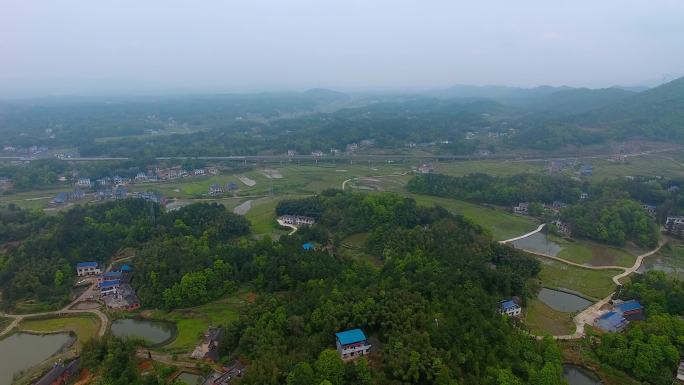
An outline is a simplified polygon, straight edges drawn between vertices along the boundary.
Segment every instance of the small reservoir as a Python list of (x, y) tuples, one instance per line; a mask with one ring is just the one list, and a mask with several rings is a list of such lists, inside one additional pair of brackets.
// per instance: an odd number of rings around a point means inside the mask
[(556, 243), (548, 239), (546, 234), (539, 232), (526, 237), (509, 243), (515, 247), (515, 248), (527, 250), (533, 252), (555, 256), (561, 251), (562, 247)]
[(113, 322), (111, 326), (111, 331), (114, 336), (125, 338), (137, 338), (142, 339), (152, 345), (158, 345), (172, 338), (175, 332), (175, 325), (161, 321), (134, 319), (118, 319)]
[(601, 385), (603, 384), (600, 380), (595, 373), (590, 370), (580, 366), (574, 365), (563, 365), (563, 378), (571, 385)]
[(0, 378), (0, 385), (12, 385), (13, 375), (17, 373), (28, 369), (41, 363), (71, 343), (73, 337), (66, 333), (62, 333), (39, 335), (19, 332), (10, 335), (0, 340)]
[(592, 302), (577, 295), (562, 291), (545, 288), (542, 288), (538, 295), (538, 299), (548, 306), (557, 311), (562, 312), (575, 312), (583, 310), (593, 304)]

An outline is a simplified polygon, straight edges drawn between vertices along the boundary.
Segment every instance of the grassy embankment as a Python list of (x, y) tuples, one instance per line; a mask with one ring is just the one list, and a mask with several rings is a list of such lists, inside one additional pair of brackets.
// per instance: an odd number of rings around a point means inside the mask
[(588, 297), (598, 300), (607, 296), (614, 290), (613, 276), (619, 274), (622, 270), (595, 270), (577, 267), (544, 258), (538, 258), (542, 264), (542, 270), (539, 277), (543, 286), (551, 288), (564, 289), (576, 292)]
[(83, 342), (96, 336), (100, 326), (100, 320), (96, 316), (83, 314), (62, 317), (33, 319), (28, 319), (24, 320), (19, 324), (18, 329), (22, 331), (27, 331), (41, 333), (52, 333), (68, 331), (73, 332), (77, 335), (79, 342)]
[(556, 237), (550, 236), (550, 240), (560, 245), (562, 249), (557, 256), (564, 259), (580, 264), (584, 264), (592, 266), (616, 266), (631, 267), (636, 260), (636, 256), (623, 249), (602, 244), (587, 240), (569, 240)]

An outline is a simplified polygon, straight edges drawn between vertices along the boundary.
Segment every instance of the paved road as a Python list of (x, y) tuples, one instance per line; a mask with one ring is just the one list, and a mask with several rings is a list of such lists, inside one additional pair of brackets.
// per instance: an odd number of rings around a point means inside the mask
[(499, 242), (504, 244), (507, 243), (513, 242), (527, 237), (535, 234), (539, 232), (544, 228), (546, 224), (542, 224), (538, 226), (538, 228), (530, 232), (523, 235), (505, 240)]

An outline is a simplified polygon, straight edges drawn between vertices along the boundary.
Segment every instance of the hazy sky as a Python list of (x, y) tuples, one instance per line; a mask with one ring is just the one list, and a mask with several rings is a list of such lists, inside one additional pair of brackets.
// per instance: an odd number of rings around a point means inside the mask
[(350, 90), (433, 88), (461, 84), (495, 84), (530, 86), (545, 84), (599, 87), (619, 84), (626, 85), (653, 84), (664, 77), (684, 73), (684, 0), (607, 0), (537, 1), (515, 0), (484, 1), (428, 0), (222, 0), (0, 0), (0, 95), (155, 91), (228, 92), (262, 90), (285, 90), (323, 87)]

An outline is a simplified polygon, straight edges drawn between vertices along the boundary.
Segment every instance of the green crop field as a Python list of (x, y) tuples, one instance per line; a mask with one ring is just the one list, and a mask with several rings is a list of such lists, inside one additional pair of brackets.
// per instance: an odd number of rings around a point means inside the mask
[(530, 332), (536, 335), (543, 335), (547, 334), (554, 335), (561, 335), (572, 334), (575, 330), (575, 326), (572, 320), (574, 313), (569, 313), (559, 312), (551, 308), (538, 299), (531, 299), (528, 303), (523, 312), (524, 320), (525, 325), (529, 328)]
[(90, 315), (76, 315), (72, 316), (40, 319), (30, 319), (24, 320), (18, 325), (19, 330), (43, 333), (50, 333), (66, 331), (70, 331), (75, 333), (81, 342), (85, 341), (96, 336), (100, 325), (100, 321), (97, 317)]
[(594, 270), (572, 266), (556, 261), (551, 260), (544, 258), (538, 258), (542, 263), (542, 269), (540, 276), (543, 286), (551, 288), (566, 289), (577, 292), (589, 297), (596, 299), (604, 298), (614, 290), (614, 284), (611, 278), (615, 275), (619, 274), (622, 270)]
[(570, 241), (556, 237), (552, 237), (553, 242), (557, 243), (563, 248), (557, 256), (576, 263), (594, 266), (616, 266), (631, 267), (636, 260), (636, 256), (622, 249), (605, 245), (587, 240), (576, 240)]
[(487, 229), (491, 231), (495, 240), (503, 240), (524, 234), (533, 230), (538, 226), (538, 223), (530, 217), (514, 215), (500, 208), (492, 208), (452, 199), (416, 194), (408, 194), (415, 199), (419, 204), (427, 206), (439, 205), (455, 213), (460, 214)]
[(436, 173), (457, 176), (462, 176), (474, 173), (484, 173), (497, 176), (507, 176), (522, 173), (535, 173), (542, 172), (546, 165), (544, 162), (521, 162), (502, 160), (473, 160), (471, 161), (460, 161), (434, 164)]

